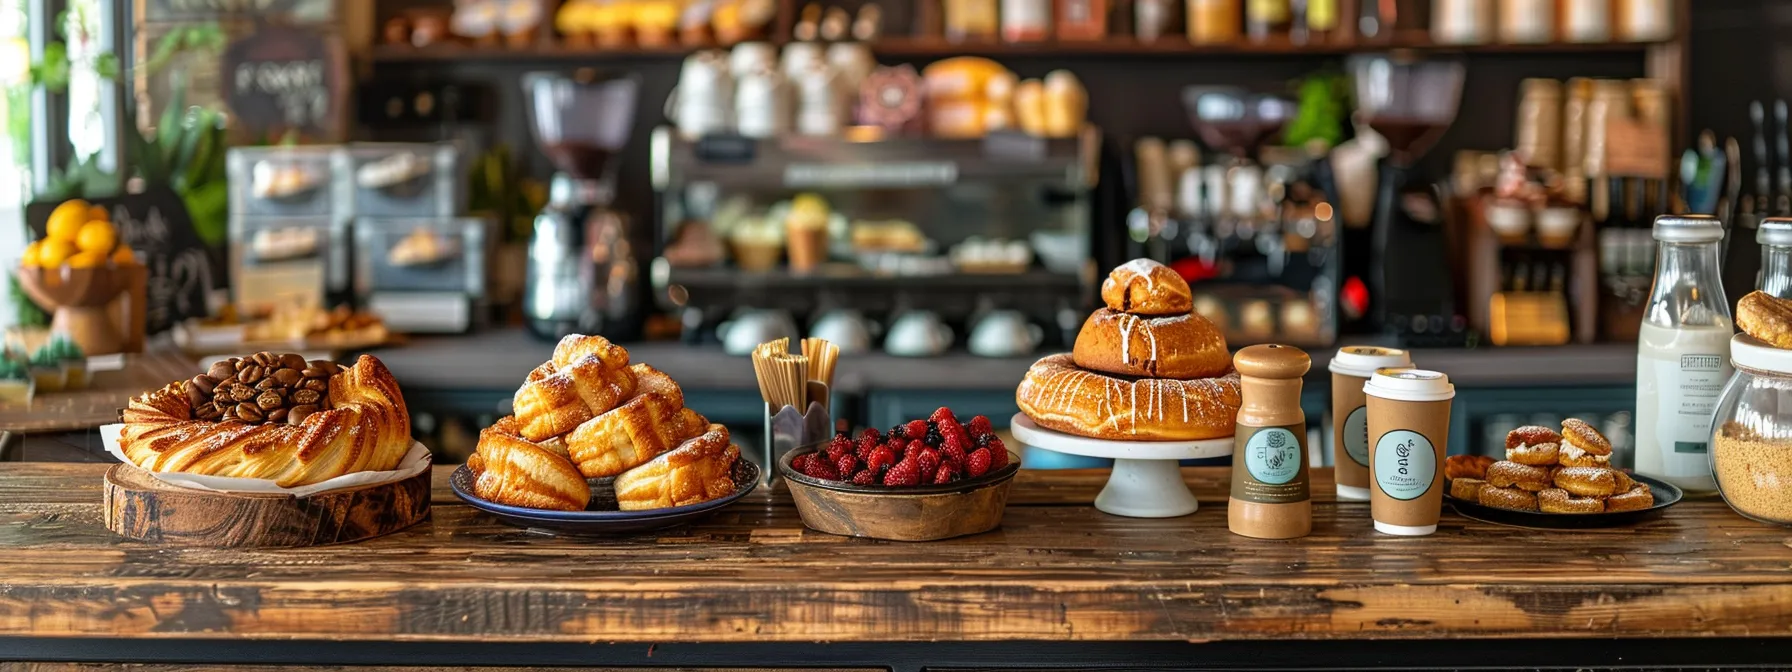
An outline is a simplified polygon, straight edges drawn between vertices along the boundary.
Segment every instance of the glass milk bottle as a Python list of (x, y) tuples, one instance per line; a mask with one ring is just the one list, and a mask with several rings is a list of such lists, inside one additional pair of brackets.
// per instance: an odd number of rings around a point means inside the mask
[(1792, 218), (1766, 218), (1759, 225), (1756, 238), (1762, 249), (1761, 271), (1755, 288), (1777, 298), (1792, 299)]
[(1720, 279), (1720, 246), (1724, 233), (1718, 218), (1703, 216), (1661, 216), (1655, 220), (1653, 234), (1659, 249), (1654, 283), (1639, 333), (1636, 427), (1636, 472), (1671, 482), (1691, 494), (1708, 494), (1717, 491), (1708, 456), (1712, 417), (1723, 386), (1730, 377), (1729, 344), (1733, 332), (1731, 312)]

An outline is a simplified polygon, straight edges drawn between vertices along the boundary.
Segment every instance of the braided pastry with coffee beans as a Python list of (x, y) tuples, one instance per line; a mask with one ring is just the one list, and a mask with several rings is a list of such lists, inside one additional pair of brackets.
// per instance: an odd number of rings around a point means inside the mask
[(408, 412), (396, 380), (378, 359), (365, 355), (347, 369), (322, 361), (306, 362), (298, 356), (261, 353), (254, 357), (224, 362), (192, 380), (179, 381), (132, 400), (125, 411), (120, 449), (135, 465), (151, 471), (272, 480), (284, 488), (313, 484), (350, 473), (395, 470), (413, 444)]

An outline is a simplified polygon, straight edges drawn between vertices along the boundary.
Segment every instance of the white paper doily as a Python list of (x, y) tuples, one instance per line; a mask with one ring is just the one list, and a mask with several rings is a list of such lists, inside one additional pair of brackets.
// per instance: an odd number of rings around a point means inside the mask
[[(303, 499), (314, 495), (337, 490), (378, 485), (407, 479), (430, 468), (432, 461), (431, 453), (422, 443), (414, 442), (395, 470), (358, 472), (347, 474), (314, 484), (295, 487), (280, 487), (274, 480), (214, 476), (166, 472), (147, 472), (157, 479), (175, 486), (219, 492), (262, 494), (283, 494)], [(119, 443), (124, 425), (120, 423), (101, 426), (100, 431), (107, 452), (123, 463), (134, 464), (121, 450)]]

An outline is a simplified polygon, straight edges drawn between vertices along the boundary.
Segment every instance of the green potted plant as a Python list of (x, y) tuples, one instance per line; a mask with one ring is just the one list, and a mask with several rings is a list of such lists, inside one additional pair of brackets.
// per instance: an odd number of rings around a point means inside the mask
[(79, 344), (65, 334), (57, 333), (52, 336), (48, 345), (60, 359), (65, 372), (65, 389), (76, 390), (87, 388), (91, 381), (92, 376), (87, 364), (86, 356)]
[(61, 357), (53, 348), (51, 343), (46, 342), (30, 355), (29, 370), (36, 389), (45, 392), (58, 392), (66, 389), (67, 373)]
[(29, 407), (34, 395), (34, 386), (31, 374), (25, 364), (9, 356), (0, 357), (0, 406), (11, 407)]

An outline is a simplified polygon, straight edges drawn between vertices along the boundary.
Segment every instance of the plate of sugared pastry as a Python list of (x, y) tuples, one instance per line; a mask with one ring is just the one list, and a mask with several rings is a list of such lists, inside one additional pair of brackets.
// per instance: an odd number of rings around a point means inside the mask
[(1560, 430), (1538, 426), (1520, 427), (1508, 433), (1503, 461), (1483, 456), (1452, 456), (1446, 460), (1447, 499), (1460, 515), (1485, 522), (1522, 527), (1553, 529), (1581, 529), (1625, 526), (1652, 519), (1683, 498), (1680, 488), (1660, 480), (1612, 468), (1610, 442), (1587, 422), (1572, 418), (1564, 421)]
[(636, 533), (690, 522), (743, 497), (756, 486), (760, 473), (757, 465), (742, 459), (726, 428), (685, 407), (681, 388), (665, 374), (648, 365), (629, 362), (629, 352), (601, 337), (572, 335), (560, 341), (549, 361), (530, 372), (513, 401), (514, 412), (481, 431), (475, 454), (451, 475), (451, 487), (464, 501), (511, 524), (565, 534), (602, 535)]

